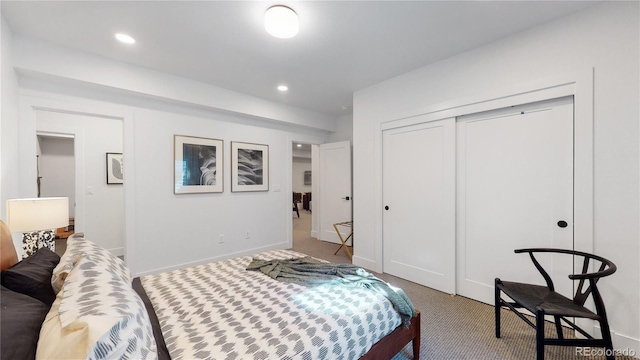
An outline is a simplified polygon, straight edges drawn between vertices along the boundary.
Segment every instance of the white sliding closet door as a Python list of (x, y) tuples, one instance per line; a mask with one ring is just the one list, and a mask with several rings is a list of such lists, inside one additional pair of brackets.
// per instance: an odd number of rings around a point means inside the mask
[(384, 272), (410, 280), (429, 287), (450, 293), (455, 292), (455, 119), (452, 118), (410, 126), (395, 128), (383, 131), (383, 258)]
[[(573, 97), (560, 99), (457, 118), (457, 254), (456, 285), (458, 294), (488, 303), (493, 303), (494, 278), (499, 277), (504, 280), (544, 284), (544, 281), (526, 254), (514, 254), (514, 248), (551, 247), (573, 249)], [(554, 279), (566, 279), (556, 283), (556, 290), (571, 296), (572, 288), (567, 276), (573, 269), (571, 258), (543, 258), (541, 263)]]

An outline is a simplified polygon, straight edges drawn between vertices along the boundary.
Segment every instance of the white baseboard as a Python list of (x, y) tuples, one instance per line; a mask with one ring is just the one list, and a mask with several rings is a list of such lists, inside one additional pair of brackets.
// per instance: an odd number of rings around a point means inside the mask
[(312, 230), (310, 236), (313, 238), (318, 239), (318, 232), (316, 230)]
[[(611, 331), (612, 341), (614, 346), (614, 350), (620, 351), (622, 356), (623, 355), (631, 356), (636, 358), (640, 358), (640, 339), (635, 338), (622, 334)], [(600, 327), (596, 326), (598, 332), (600, 332)]]
[(124, 247), (120, 247), (116, 248), (113, 248), (108, 250), (112, 255), (117, 256), (123, 256), (124, 254)]
[(275, 244), (262, 247), (254, 248), (241, 251), (203, 259), (191, 262), (174, 265), (140, 272), (132, 276), (138, 277), (160, 273), (174, 270), (189, 267), (200, 265), (212, 262), (224, 260), (238, 257), (250, 255), (266, 251), (287, 249), (291, 247), (285, 242)]
[(364, 258), (354, 255), (352, 259), (352, 264), (361, 267), (365, 269), (377, 272), (381, 272), (381, 269), (376, 262), (369, 259)]

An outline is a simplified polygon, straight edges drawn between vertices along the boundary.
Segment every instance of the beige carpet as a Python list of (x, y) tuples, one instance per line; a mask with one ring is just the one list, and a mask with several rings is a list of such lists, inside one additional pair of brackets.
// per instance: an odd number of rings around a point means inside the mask
[[(510, 311), (502, 310), (502, 335), (500, 339), (495, 338), (494, 321), (494, 307), (460, 296), (453, 296), (386, 274), (375, 274), (393, 285), (404, 289), (416, 308), (422, 313), (421, 358), (440, 360), (489, 359), (520, 360), (536, 358), (535, 343), (535, 331)], [(311, 222), (310, 212), (300, 210), (300, 219), (293, 213), (293, 250), (336, 263), (351, 263), (343, 249), (334, 255), (339, 245), (310, 238)], [(545, 351), (545, 359), (550, 360), (581, 359), (599, 360), (605, 358), (594, 356), (588, 357), (577, 355), (575, 347), (546, 346)], [(413, 359), (410, 347), (406, 347), (394, 360)], [(551, 338), (555, 332), (555, 328), (550, 323), (545, 330)], [(618, 357), (615, 359), (634, 359), (629, 357)]]

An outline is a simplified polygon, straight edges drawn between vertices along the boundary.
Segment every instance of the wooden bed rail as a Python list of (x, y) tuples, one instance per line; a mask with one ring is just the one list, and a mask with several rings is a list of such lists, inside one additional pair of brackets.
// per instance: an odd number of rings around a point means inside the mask
[(420, 338), (421, 334), (420, 323), (421, 315), (420, 311), (417, 311), (417, 316), (413, 317), (408, 328), (401, 325), (388, 335), (383, 338), (375, 344), (372, 347), (367, 353), (360, 358), (360, 360), (368, 360), (391, 359), (407, 345), (410, 341), (412, 342), (413, 356), (413, 360), (419, 360), (420, 356)]

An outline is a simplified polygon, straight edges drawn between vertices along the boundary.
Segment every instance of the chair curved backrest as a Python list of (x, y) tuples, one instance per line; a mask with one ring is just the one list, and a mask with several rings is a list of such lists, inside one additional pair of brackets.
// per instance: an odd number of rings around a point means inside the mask
[[(590, 294), (593, 293), (597, 308), (600, 301), (601, 303), (600, 295), (597, 289), (596, 284), (599, 279), (610, 275), (616, 272), (617, 268), (615, 264), (609, 260), (593, 254), (572, 250), (548, 248), (530, 248), (526, 249), (516, 249), (514, 253), (528, 253), (535, 266), (544, 278), (550, 290), (554, 291), (554, 285), (549, 275), (542, 267), (535, 257), (533, 253), (554, 253), (565, 254), (583, 257), (581, 274), (568, 274), (570, 280), (579, 280), (573, 300), (575, 304), (583, 306)], [(588, 272), (591, 264), (597, 263), (599, 261), (598, 271), (594, 272)], [(583, 291), (585, 280), (588, 280), (589, 286)]]

